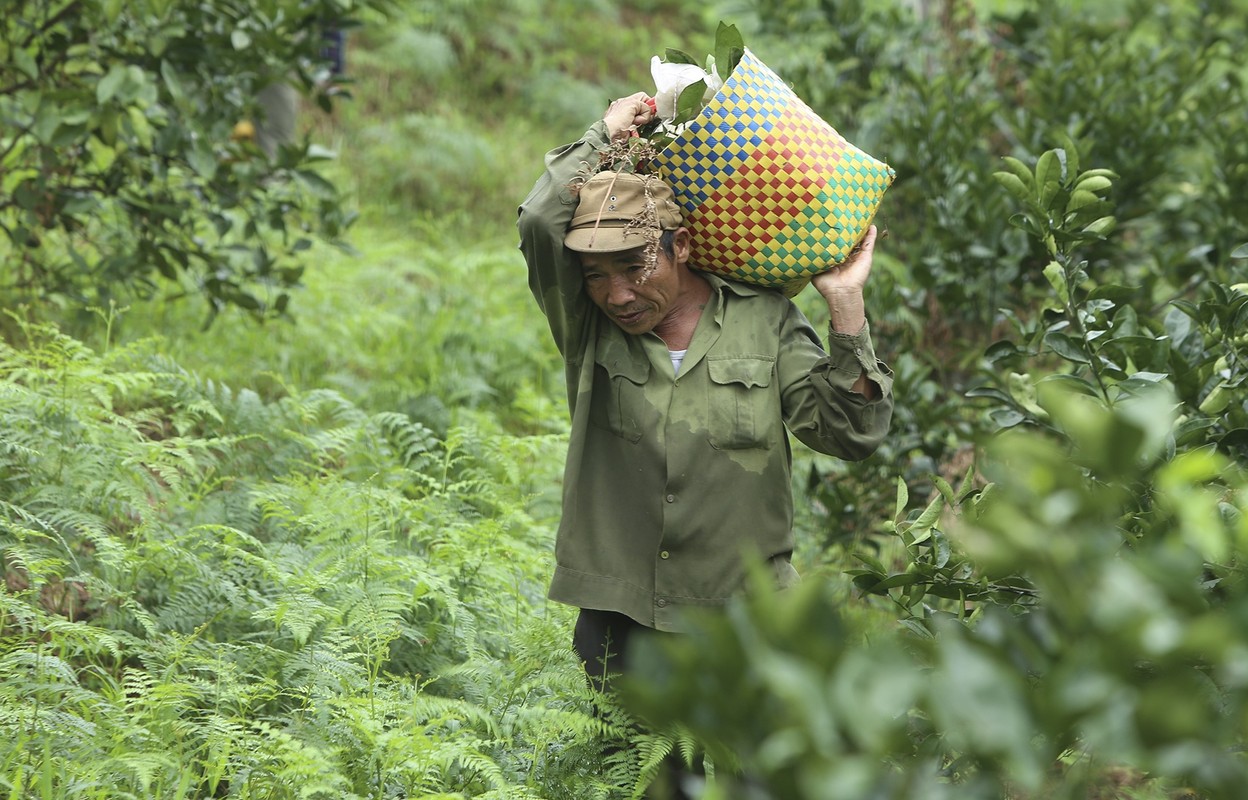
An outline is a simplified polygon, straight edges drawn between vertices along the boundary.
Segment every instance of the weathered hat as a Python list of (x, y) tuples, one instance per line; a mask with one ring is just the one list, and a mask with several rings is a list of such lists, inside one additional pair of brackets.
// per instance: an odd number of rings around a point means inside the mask
[(578, 252), (607, 253), (632, 249), (656, 241), (655, 230), (673, 230), (684, 225), (671, 188), (656, 176), (622, 172), (599, 172), (591, 177), (580, 187), (578, 205), (565, 239), (567, 248)]

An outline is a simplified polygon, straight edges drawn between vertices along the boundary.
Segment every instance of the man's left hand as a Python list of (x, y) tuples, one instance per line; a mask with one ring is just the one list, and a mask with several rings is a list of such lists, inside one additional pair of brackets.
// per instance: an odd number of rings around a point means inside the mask
[(877, 235), (877, 227), (871, 224), (860, 243), (842, 263), (812, 278), (811, 283), (828, 303), (832, 327), (840, 333), (855, 334), (860, 330), (865, 322), (865, 308), (863, 298), (863, 290), (872, 269), (873, 253)]

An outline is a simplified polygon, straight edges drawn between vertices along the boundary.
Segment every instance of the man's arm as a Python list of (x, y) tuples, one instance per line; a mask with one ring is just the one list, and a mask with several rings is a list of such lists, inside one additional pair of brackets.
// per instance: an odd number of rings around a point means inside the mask
[(580, 350), (579, 343), (585, 332), (585, 322), (591, 309), (583, 290), (579, 262), (564, 246), (563, 238), (576, 207), (576, 199), (570, 186), (585, 164), (595, 162), (598, 150), (609, 142), (605, 127), (600, 121), (590, 128), (580, 140), (551, 151), (545, 156), (545, 170), (518, 210), (520, 249), (528, 266), (530, 289), (539, 307), (546, 316), (556, 345), (566, 358)]
[(563, 246), (564, 236), (575, 211), (577, 201), (571, 185), (578, 175), (597, 163), (600, 150), (608, 146), (613, 138), (627, 135), (633, 127), (651, 121), (654, 111), (645, 103), (646, 95), (640, 92), (613, 102), (606, 111), (603, 119), (593, 124), (580, 140), (551, 151), (545, 156), (545, 171), (519, 209), (520, 248), (528, 265), (530, 288), (539, 306), (547, 318), (556, 344), (566, 359), (579, 352), (587, 320), (593, 309), (583, 290), (583, 282), (579, 260)]
[[(871, 271), (877, 228), (872, 224), (860, 244), (843, 263), (814, 277), (811, 282), (828, 304), (832, 332), (853, 337), (865, 328), (866, 322), (863, 289)], [(852, 391), (862, 394), (868, 401), (880, 397), (881, 387), (869, 378), (865, 369), (851, 387)]]
[(829, 306), (830, 322), (826, 351), (821, 345), (818, 335), (798, 309), (791, 303), (781, 331), (781, 375), (785, 424), (798, 439), (816, 451), (852, 460), (866, 458), (878, 448), (889, 428), (893, 407), (891, 371), (876, 358), (865, 314), (862, 290), (870, 273), (876, 232), (872, 225), (859, 248), (838, 267), (811, 280)]

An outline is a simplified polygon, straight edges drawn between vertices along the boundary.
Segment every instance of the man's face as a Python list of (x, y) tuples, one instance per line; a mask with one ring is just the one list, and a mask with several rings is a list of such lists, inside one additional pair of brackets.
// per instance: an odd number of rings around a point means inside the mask
[(645, 246), (626, 251), (598, 254), (580, 253), (585, 289), (591, 300), (625, 332), (636, 335), (646, 333), (654, 329), (669, 313), (680, 289), (679, 275), (672, 260), (662, 248), (658, 248), (658, 258), (653, 270), (647, 269)]

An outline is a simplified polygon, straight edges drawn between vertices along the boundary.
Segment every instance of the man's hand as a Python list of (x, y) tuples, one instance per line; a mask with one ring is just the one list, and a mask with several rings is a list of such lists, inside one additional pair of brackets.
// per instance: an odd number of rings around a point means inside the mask
[[(861, 242), (841, 264), (812, 278), (811, 282), (828, 303), (832, 328), (839, 333), (853, 335), (861, 331), (866, 322), (863, 289), (871, 272), (877, 229), (873, 224), (868, 229)], [(861, 394), (868, 400), (873, 400), (880, 396), (880, 388), (862, 372), (851, 387), (851, 391)]]
[(612, 101), (602, 118), (607, 126), (610, 137), (614, 139), (626, 136), (637, 128), (648, 123), (654, 119), (656, 113), (653, 99), (644, 92), (638, 92), (632, 95)]
[(863, 299), (863, 290), (872, 269), (873, 252), (877, 234), (876, 226), (871, 225), (860, 243), (842, 263), (812, 278), (811, 283), (827, 302), (833, 329), (840, 333), (857, 334), (865, 322), (865, 309)]

